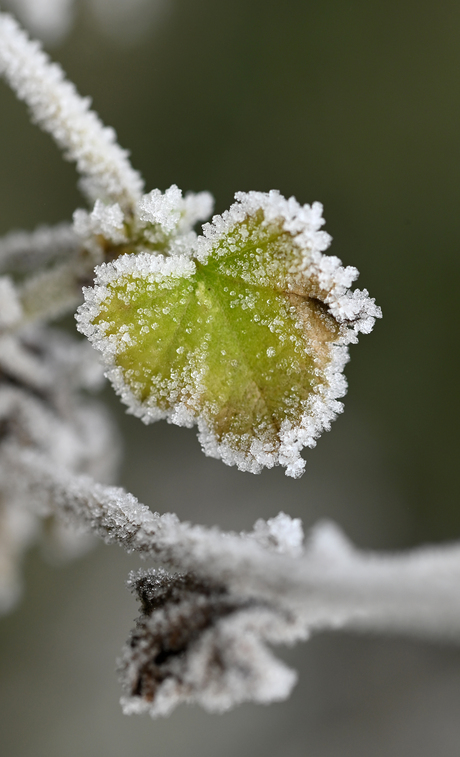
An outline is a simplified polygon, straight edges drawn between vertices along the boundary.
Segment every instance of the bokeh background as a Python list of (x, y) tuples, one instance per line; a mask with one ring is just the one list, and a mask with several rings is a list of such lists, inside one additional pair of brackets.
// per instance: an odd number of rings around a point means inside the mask
[[(134, 45), (106, 37), (83, 7), (70, 37), (51, 51), (83, 94), (90, 94), (102, 120), (113, 126), (151, 188), (177, 184), (185, 190), (212, 190), (218, 213), (228, 207), (236, 190), (277, 190), (302, 202), (323, 201), (334, 254), (361, 271), (359, 286), (368, 288), (384, 311), (384, 319), (352, 351), (344, 413), (308, 456), (307, 474), (295, 482), (276, 469), (254, 477), (202, 456), (194, 432), (160, 423), (148, 428), (126, 414), (107, 388), (105, 395), (124, 437), (125, 457), (118, 481), (156, 510), (177, 512), (182, 518), (232, 529), (250, 528), (257, 517), (272, 517), (281, 509), (303, 520), (307, 528), (322, 517), (335, 519), (355, 543), (365, 548), (390, 550), (460, 538), (460, 509), (458, 505), (458, 307), (460, 228), (460, 5), (454, 0), (282, 0), (168, 0), (168, 8)], [(299, 670), (299, 682), (290, 701), (268, 707), (245, 706), (221, 716), (211, 716), (194, 707), (182, 707), (166, 720), (121, 716), (114, 662), (138, 611), (124, 584), (127, 572), (139, 563), (116, 548), (102, 545), (80, 561), (57, 569), (45, 563), (37, 549), (31, 552), (25, 564), (26, 590), (20, 607), (0, 623), (0, 740), (2, 753), (11, 757), (206, 757), (248, 755), (271, 757), (457, 757), (460, 752), (460, 647), (396, 638), (362, 637), (344, 633), (325, 634), (281, 655)], [(0, 83), (0, 232), (68, 219), (82, 200), (75, 189), (75, 168), (63, 162), (51, 139), (29, 124), (25, 107)]]

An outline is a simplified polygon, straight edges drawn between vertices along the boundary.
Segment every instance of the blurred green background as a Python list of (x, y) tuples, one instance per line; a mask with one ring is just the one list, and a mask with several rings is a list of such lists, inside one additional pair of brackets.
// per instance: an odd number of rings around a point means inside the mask
[[(150, 189), (176, 183), (184, 190), (211, 190), (219, 213), (229, 206), (235, 191), (276, 189), (303, 202), (322, 201), (334, 254), (361, 271), (359, 286), (368, 288), (385, 312), (374, 333), (351, 350), (345, 412), (308, 455), (307, 473), (295, 482), (276, 469), (254, 477), (202, 456), (194, 432), (161, 423), (148, 427), (125, 415), (108, 388), (106, 393), (125, 438), (125, 458), (119, 481), (155, 510), (176, 512), (182, 518), (232, 529), (250, 528), (257, 517), (273, 517), (281, 508), (309, 526), (320, 518), (334, 518), (361, 547), (391, 549), (460, 538), (460, 509), (458, 505), (458, 318), (460, 162), (460, 5), (452, 0), (437, 2), (402, 0), (169, 0), (168, 10), (136, 46), (119, 45), (94, 27), (90, 15), (82, 10), (70, 38), (51, 52), (107, 124), (113, 125)], [(46, 565), (35, 550), (27, 559), (24, 602), (0, 624), (0, 739), (7, 757), (122, 757), (263, 755), (267, 757), (396, 757), (457, 757), (460, 752), (460, 649), (398, 639), (363, 638), (344, 634), (320, 636), (294, 651), (281, 652), (300, 671), (300, 681), (289, 703), (267, 707), (246, 706), (218, 718), (184, 707), (166, 721), (122, 717), (113, 662), (131, 627), (137, 608), (123, 585), (127, 572), (137, 561), (103, 545), (81, 561), (57, 570)], [(24, 106), (0, 84), (0, 232), (68, 219), (82, 201), (75, 187), (75, 168), (63, 162), (51, 139), (29, 124)]]

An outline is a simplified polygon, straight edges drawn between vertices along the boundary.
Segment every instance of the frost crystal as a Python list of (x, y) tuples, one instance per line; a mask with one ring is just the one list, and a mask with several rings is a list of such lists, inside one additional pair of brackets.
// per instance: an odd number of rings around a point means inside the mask
[[(284, 465), (289, 476), (300, 476), (305, 464), (299, 453), (305, 447), (310, 446), (343, 408), (338, 400), (347, 390), (342, 371), (348, 359), (347, 345), (357, 341), (358, 332), (368, 333), (380, 311), (366, 291), (350, 292), (349, 287), (359, 273), (353, 267), (343, 268), (338, 258), (322, 255), (331, 239), (322, 229), (322, 205), (304, 206), (275, 192), (238, 194), (236, 203), (223, 215), (214, 217), (186, 254), (180, 254), (171, 243), (162, 250), (171, 256), (146, 254), (128, 255), (97, 269), (94, 289), (85, 289), (85, 304), (78, 310), (78, 326), (102, 353), (111, 381), (131, 412), (148, 423), (163, 418), (179, 425), (197, 425), (204, 453), (257, 474), (265, 466)], [(182, 229), (187, 217), (186, 204), (176, 186), (163, 195), (156, 191), (140, 200), (135, 210), (141, 222), (152, 226), (152, 242)]]

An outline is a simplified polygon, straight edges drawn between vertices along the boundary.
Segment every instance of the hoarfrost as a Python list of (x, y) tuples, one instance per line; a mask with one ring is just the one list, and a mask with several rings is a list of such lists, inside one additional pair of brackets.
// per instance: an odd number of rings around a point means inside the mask
[(98, 117), (90, 108), (90, 100), (79, 96), (73, 84), (67, 81), (62, 70), (56, 63), (52, 63), (36, 41), (31, 41), (13, 18), (0, 12), (0, 75), (4, 77), (20, 99), (26, 102), (30, 109), (32, 120), (52, 136), (68, 160), (75, 162), (81, 177), (80, 186), (88, 198), (93, 201), (100, 199), (113, 203), (117, 202), (125, 209), (131, 207), (141, 195), (143, 184), (141, 177), (130, 165), (127, 152), (117, 145), (115, 130), (103, 126)]
[(195, 702), (212, 711), (223, 711), (244, 701), (269, 702), (288, 697), (297, 675), (274, 657), (266, 645), (295, 643), (322, 629), (382, 630), (438, 638), (459, 638), (460, 612), (457, 600), (460, 571), (460, 545), (421, 548), (404, 554), (383, 554), (357, 551), (333, 523), (320, 523), (313, 529), (303, 547), (301, 524), (282, 513), (267, 523), (257, 522), (253, 533), (233, 534), (180, 522), (175, 515), (153, 513), (130, 494), (52, 466), (38, 452), (24, 449), (8, 461), (25, 485), (36, 492), (36, 504), (68, 515), (107, 540), (161, 562), (174, 572), (168, 573), (163, 568), (138, 571), (130, 575), (129, 586), (141, 602), (141, 614), (118, 663), (124, 692), (121, 705), (126, 713), (149, 712), (152, 716), (165, 715), (182, 702)]
[(42, 269), (55, 262), (74, 258), (81, 249), (81, 243), (69, 223), (62, 223), (53, 227), (45, 226), (40, 226), (32, 232), (20, 231), (12, 231), (0, 239), (0, 272), (28, 273), (38, 268)]
[[(339, 413), (346, 384), (342, 371), (359, 332), (368, 333), (381, 312), (365, 290), (349, 291), (358, 271), (325, 254), (331, 239), (323, 230), (322, 205), (300, 206), (294, 198), (284, 199), (277, 191), (240, 193), (231, 209), (204, 227), (204, 236), (197, 238), (192, 227), (211, 213), (212, 199), (207, 193), (183, 196), (176, 186), (142, 196), (142, 181), (116, 140), (36, 43), (30, 42), (12, 18), (0, 12), (0, 72), (29, 106), (35, 119), (76, 162), (94, 210), (76, 213), (74, 232), (65, 225), (0, 240), (0, 293), (0, 610), (11, 608), (20, 591), (20, 561), (26, 547), (41, 535), (42, 518), (50, 519), (53, 548), (72, 555), (85, 546), (74, 526), (163, 564), (164, 568), (133, 573), (128, 583), (141, 601), (141, 614), (120, 662), (124, 711), (165, 715), (181, 702), (196, 702), (218, 712), (246, 700), (267, 702), (286, 698), (297, 675), (274, 657), (268, 645), (295, 642), (320, 629), (345, 627), (459, 638), (458, 584), (460, 579), (460, 545), (420, 549), (399, 556), (357, 551), (334, 524), (319, 524), (304, 542), (301, 522), (282, 513), (267, 521), (257, 521), (252, 532), (238, 534), (181, 523), (174, 514), (153, 513), (123, 489), (110, 486), (117, 457), (116, 436), (103, 410), (79, 394), (101, 382), (101, 372), (87, 347), (38, 324), (73, 302), (89, 272), (87, 251), (117, 259), (98, 267), (95, 286), (86, 288), (86, 301), (78, 316), (80, 328), (102, 353), (116, 388), (131, 411), (149, 421), (163, 417), (182, 425), (197, 424), (205, 452), (252, 472), (281, 463), (293, 477), (301, 474), (304, 464), (300, 454)], [(212, 302), (203, 281), (192, 281), (200, 267), (213, 263), (212, 273), (229, 279), (222, 289), (230, 310), (270, 333), (270, 346), (261, 347), (257, 359), (265, 364), (265, 378), (280, 363), (289, 388), (283, 396), (286, 417), (278, 424), (276, 442), (262, 423), (256, 433), (219, 437), (200, 405), (211, 347)], [(202, 305), (195, 322), (184, 329), (187, 335), (199, 333), (199, 343), (190, 350), (174, 345), (173, 356), (188, 363), (172, 370), (167, 383), (153, 376), (152, 385), (173, 401), (167, 409), (152, 396), (144, 403), (135, 392), (143, 386), (135, 365), (124, 371), (116, 359), (139, 345), (146, 333), (159, 342), (162, 317), (169, 318), (177, 331), (176, 305), (186, 307), (193, 294)], [(294, 419), (288, 415), (294, 402), (292, 384), (306, 354), (312, 361), (312, 384)], [(126, 320), (115, 331), (105, 304), (121, 282), (116, 301), (120, 311), (141, 293), (134, 324)], [(231, 345), (218, 343), (216, 365), (235, 368)], [(283, 299), (283, 312), (264, 312), (273, 291)], [(16, 286), (13, 277), (32, 270), (35, 274)], [(157, 308), (151, 301), (154, 290), (164, 296)], [(231, 418), (245, 416), (241, 401)], [(287, 343), (292, 359), (280, 358)], [(249, 245), (248, 256), (237, 259)]]
[(279, 640), (287, 626), (295, 624), (271, 607), (249, 600), (242, 600), (226, 591), (225, 587), (198, 580), (191, 574), (170, 574), (153, 570), (130, 575), (129, 586), (140, 598), (143, 610), (129, 643), (125, 648), (119, 666), (125, 694), (121, 702), (126, 714), (149, 712), (150, 716), (166, 715), (181, 702), (196, 702), (209, 711), (222, 712), (244, 701), (264, 703), (284, 699), (289, 695), (296, 680), (296, 674), (275, 658), (267, 647), (267, 642)]
[(0, 333), (5, 327), (7, 328), (12, 326), (19, 321), (22, 315), (22, 309), (18, 294), (11, 279), (6, 276), (0, 276)]
[[(153, 245), (169, 243), (167, 251), (171, 254), (189, 253), (197, 236), (191, 233), (196, 222), (206, 220), (211, 214), (214, 202), (212, 196), (207, 192), (197, 193), (188, 193), (182, 198), (182, 191), (174, 184), (163, 193), (157, 189), (153, 189), (150, 193), (143, 195), (136, 205), (134, 212), (134, 223), (137, 234)], [(181, 240), (185, 240), (185, 244), (181, 244)]]
[[(196, 238), (185, 255), (182, 248), (165, 247), (171, 258), (158, 255), (155, 263), (146, 253), (121, 259), (97, 269), (94, 290), (85, 289), (85, 304), (77, 311), (79, 328), (102, 354), (111, 382), (131, 412), (147, 422), (164, 418), (181, 425), (197, 424), (200, 442), (206, 454), (256, 474), (264, 467), (285, 466), (287, 475), (299, 477), (306, 466), (300, 451), (316, 445), (316, 440), (344, 408), (339, 400), (347, 392), (343, 369), (348, 359), (347, 344), (356, 342), (358, 332), (368, 333), (381, 312), (365, 290), (350, 292), (349, 287), (359, 274), (354, 267), (343, 267), (339, 258), (322, 255), (331, 239), (321, 228), (323, 222), (321, 204), (300, 206), (293, 197), (287, 200), (274, 190), (268, 193), (238, 193), (236, 204), (204, 226), (204, 236)], [(262, 406), (269, 405), (267, 388), (271, 372), (293, 376), (282, 397), (276, 399), (285, 409), (275, 425), (271, 414), (255, 416), (251, 427), (241, 431), (245, 415), (249, 417), (255, 402), (226, 407), (218, 394), (207, 397), (206, 379), (216, 367), (210, 368), (216, 340), (222, 345), (223, 334), (213, 333), (213, 321), (228, 300), (229, 309), (249, 311), (263, 345), (267, 328), (274, 336), (264, 354), (271, 359), (284, 349), (285, 357), (255, 374), (252, 367), (247, 397), (260, 393)], [(187, 214), (180, 190), (174, 185), (163, 194), (155, 190), (138, 201), (135, 212), (147, 238), (150, 223), (152, 244), (164, 236), (186, 230)], [(176, 345), (176, 355), (186, 354), (187, 362), (166, 376), (152, 363), (154, 344), (150, 342), (150, 324), (160, 325), (155, 344), (160, 344), (161, 327), (173, 319), (185, 332), (199, 335), (200, 349)], [(185, 306), (194, 295), (202, 308), (193, 316), (168, 304), (153, 315), (147, 315), (143, 302), (155, 302), (161, 291), (177, 288), (181, 277), (201, 276), (210, 268), (213, 277), (205, 282), (196, 277), (180, 302)], [(239, 354), (220, 348), (218, 364), (228, 366), (222, 380), (230, 383), (221, 396), (231, 396), (230, 378), (248, 350), (241, 325), (237, 336), (247, 347)], [(113, 306), (114, 291), (129, 309), (130, 326), (118, 323), (118, 306)], [(309, 366), (314, 364), (308, 393), (296, 384), (298, 375), (308, 375)], [(210, 198), (192, 200), (203, 212)], [(263, 298), (275, 294), (270, 311), (265, 308)], [(238, 430), (224, 420), (238, 417)], [(223, 291), (213, 292), (217, 276)], [(138, 372), (122, 367), (126, 355), (126, 365), (135, 366)], [(222, 418), (221, 428), (216, 428), (215, 418)], [(285, 351), (288, 338), (292, 346), (291, 352)], [(179, 340), (179, 326), (173, 330)]]
[[(99, 405), (79, 397), (80, 388), (94, 389), (101, 384), (102, 377), (100, 369), (86, 345), (49, 329), (35, 327), (16, 335), (5, 332), (0, 338), (0, 611), (8, 611), (20, 595), (20, 571), (23, 554), (32, 541), (40, 539), (48, 554), (61, 558), (76, 556), (87, 549), (92, 540), (80, 530), (64, 524), (57, 508), (50, 513), (47, 497), (33, 487), (17, 470), (18, 461), (24, 451), (36, 453), (50, 467), (70, 473), (87, 473), (109, 482), (114, 475), (119, 449), (112, 425), (103, 409)], [(45, 530), (41, 524), (43, 515), (53, 515)]]

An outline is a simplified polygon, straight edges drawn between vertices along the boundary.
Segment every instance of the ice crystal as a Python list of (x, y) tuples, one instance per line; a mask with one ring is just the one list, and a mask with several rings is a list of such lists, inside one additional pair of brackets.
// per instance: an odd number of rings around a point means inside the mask
[[(127, 255), (98, 268), (94, 289), (85, 290), (86, 304), (79, 309), (78, 326), (102, 353), (111, 381), (131, 412), (148, 423), (163, 417), (179, 425), (198, 425), (200, 441), (206, 454), (221, 458), (228, 464), (257, 473), (265, 466), (284, 465), (288, 474), (297, 478), (303, 471), (302, 447), (311, 446), (343, 407), (339, 401), (347, 387), (342, 372), (347, 359), (347, 343), (355, 342), (360, 331), (368, 333), (380, 311), (366, 291), (348, 291), (357, 274), (356, 268), (343, 268), (337, 258), (322, 255), (331, 238), (320, 229), (323, 223), (320, 203), (301, 207), (293, 198), (286, 200), (274, 191), (267, 193), (240, 193), (231, 209), (204, 227), (204, 236), (197, 238), (187, 254), (159, 255)], [(166, 195), (152, 194), (139, 203), (141, 218), (171, 234), (180, 225), (179, 191), (174, 187)]]

